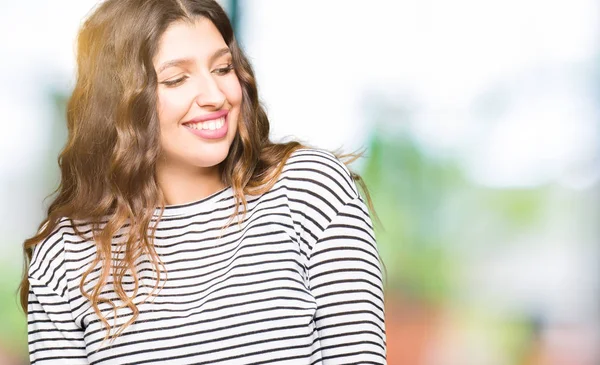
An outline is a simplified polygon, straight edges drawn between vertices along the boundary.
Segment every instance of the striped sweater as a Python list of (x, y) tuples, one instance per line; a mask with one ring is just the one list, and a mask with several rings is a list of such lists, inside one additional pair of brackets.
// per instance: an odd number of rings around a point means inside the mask
[[(135, 299), (140, 317), (113, 342), (104, 341), (106, 330), (79, 287), (82, 276), (96, 255), (94, 241), (77, 236), (70, 219), (63, 219), (53, 233), (35, 248), (29, 271), (28, 334), (31, 364), (372, 364), (385, 364), (384, 306), (380, 265), (369, 213), (347, 169), (330, 153), (312, 149), (301, 149), (289, 158), (277, 182), (269, 192), (259, 196), (248, 196), (248, 209), (240, 225), (237, 221), (223, 229), (234, 211), (233, 191), (230, 187), (190, 204), (167, 206), (157, 226), (154, 245), (167, 271), (165, 285), (152, 300), (144, 300), (153, 288), (155, 273), (146, 258), (137, 261), (140, 289)], [(102, 303), (99, 307), (112, 325), (126, 323), (133, 313), (127, 308), (118, 309), (116, 315), (109, 305)], [(120, 304), (109, 281), (102, 295)], [(99, 270), (95, 269), (84, 284), (89, 290), (97, 281)], [(91, 231), (84, 223), (76, 227), (85, 235)], [(125, 289), (132, 290), (131, 281), (125, 280)]]

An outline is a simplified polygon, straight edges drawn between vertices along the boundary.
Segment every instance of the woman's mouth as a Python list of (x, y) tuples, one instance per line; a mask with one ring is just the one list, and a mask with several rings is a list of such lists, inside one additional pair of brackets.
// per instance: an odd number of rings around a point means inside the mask
[(204, 139), (220, 139), (226, 136), (228, 131), (228, 111), (225, 110), (196, 118), (184, 123), (183, 126), (190, 132), (195, 135)]
[(194, 122), (186, 123), (185, 126), (198, 130), (215, 130), (219, 129), (223, 127), (225, 123), (225, 116), (224, 116), (214, 120), (205, 121), (201, 122)]

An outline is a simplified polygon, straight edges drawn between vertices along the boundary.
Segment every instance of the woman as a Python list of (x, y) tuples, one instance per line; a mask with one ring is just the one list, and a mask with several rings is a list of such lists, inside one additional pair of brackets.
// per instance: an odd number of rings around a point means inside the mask
[(109, 0), (101, 4), (82, 26), (78, 39), (77, 82), (67, 108), (69, 138), (60, 156), (61, 185), (38, 234), (25, 242), (27, 269), (21, 288), (21, 302), (28, 315), (31, 364), (219, 364), (280, 363), (299, 364), (386, 363), (382, 282), (377, 250), (368, 211), (347, 168), (328, 152), (305, 148), (298, 143), (274, 144), (268, 140), (269, 122), (259, 103), (252, 69), (235, 40), (225, 12), (213, 0)]

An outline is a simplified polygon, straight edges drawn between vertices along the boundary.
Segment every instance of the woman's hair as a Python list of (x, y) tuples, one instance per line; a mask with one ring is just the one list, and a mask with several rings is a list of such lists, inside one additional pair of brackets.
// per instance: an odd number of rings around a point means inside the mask
[[(270, 189), (283, 169), (283, 162), (301, 145), (297, 142), (278, 144), (269, 141), (269, 121), (259, 102), (254, 74), (246, 57), (236, 42), (231, 24), (224, 10), (214, 0), (107, 0), (100, 5), (83, 24), (78, 35), (77, 56), (77, 80), (67, 106), (68, 140), (59, 157), (61, 181), (37, 234), (24, 242), (25, 270), (20, 289), (21, 306), (27, 312), (29, 285), (27, 269), (35, 246), (51, 234), (63, 217), (92, 225), (91, 233), (97, 249), (95, 258), (82, 277), (79, 288), (107, 329), (107, 337), (115, 338), (138, 317), (139, 312), (133, 300), (139, 289), (136, 261), (145, 255), (150, 259), (157, 276), (154, 292), (159, 286), (163, 265), (154, 249), (152, 239), (156, 226), (155, 207), (164, 207), (165, 202), (155, 176), (155, 167), (160, 154), (159, 125), (157, 114), (157, 77), (153, 63), (161, 35), (175, 21), (193, 21), (200, 17), (209, 19), (215, 25), (231, 51), (233, 66), (242, 88), (243, 98), (238, 129), (227, 157), (221, 164), (221, 177), (224, 184), (232, 187), (236, 203), (235, 217), (241, 207), (246, 210), (245, 194), (261, 194)], [(103, 302), (109, 303), (115, 312), (118, 307), (128, 307), (133, 314), (129, 321), (116, 329), (111, 327), (98, 305)], [(119, 306), (100, 295), (107, 284), (112, 284), (114, 291), (123, 304)], [(121, 260), (111, 262), (114, 257), (113, 238), (125, 229), (126, 233), (118, 248)], [(93, 287), (84, 286), (99, 269), (99, 278)], [(125, 289), (132, 277), (134, 284), (133, 292)]]

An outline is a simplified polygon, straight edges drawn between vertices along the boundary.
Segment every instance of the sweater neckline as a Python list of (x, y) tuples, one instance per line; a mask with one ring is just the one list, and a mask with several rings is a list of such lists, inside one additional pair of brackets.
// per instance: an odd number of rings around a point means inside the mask
[[(198, 200), (182, 204), (166, 205), (162, 216), (164, 217), (177, 216), (186, 214), (197, 213), (211, 210), (214, 204), (229, 198), (233, 196), (233, 189), (229, 186)], [(156, 217), (160, 214), (160, 208), (157, 208), (155, 212)]]

